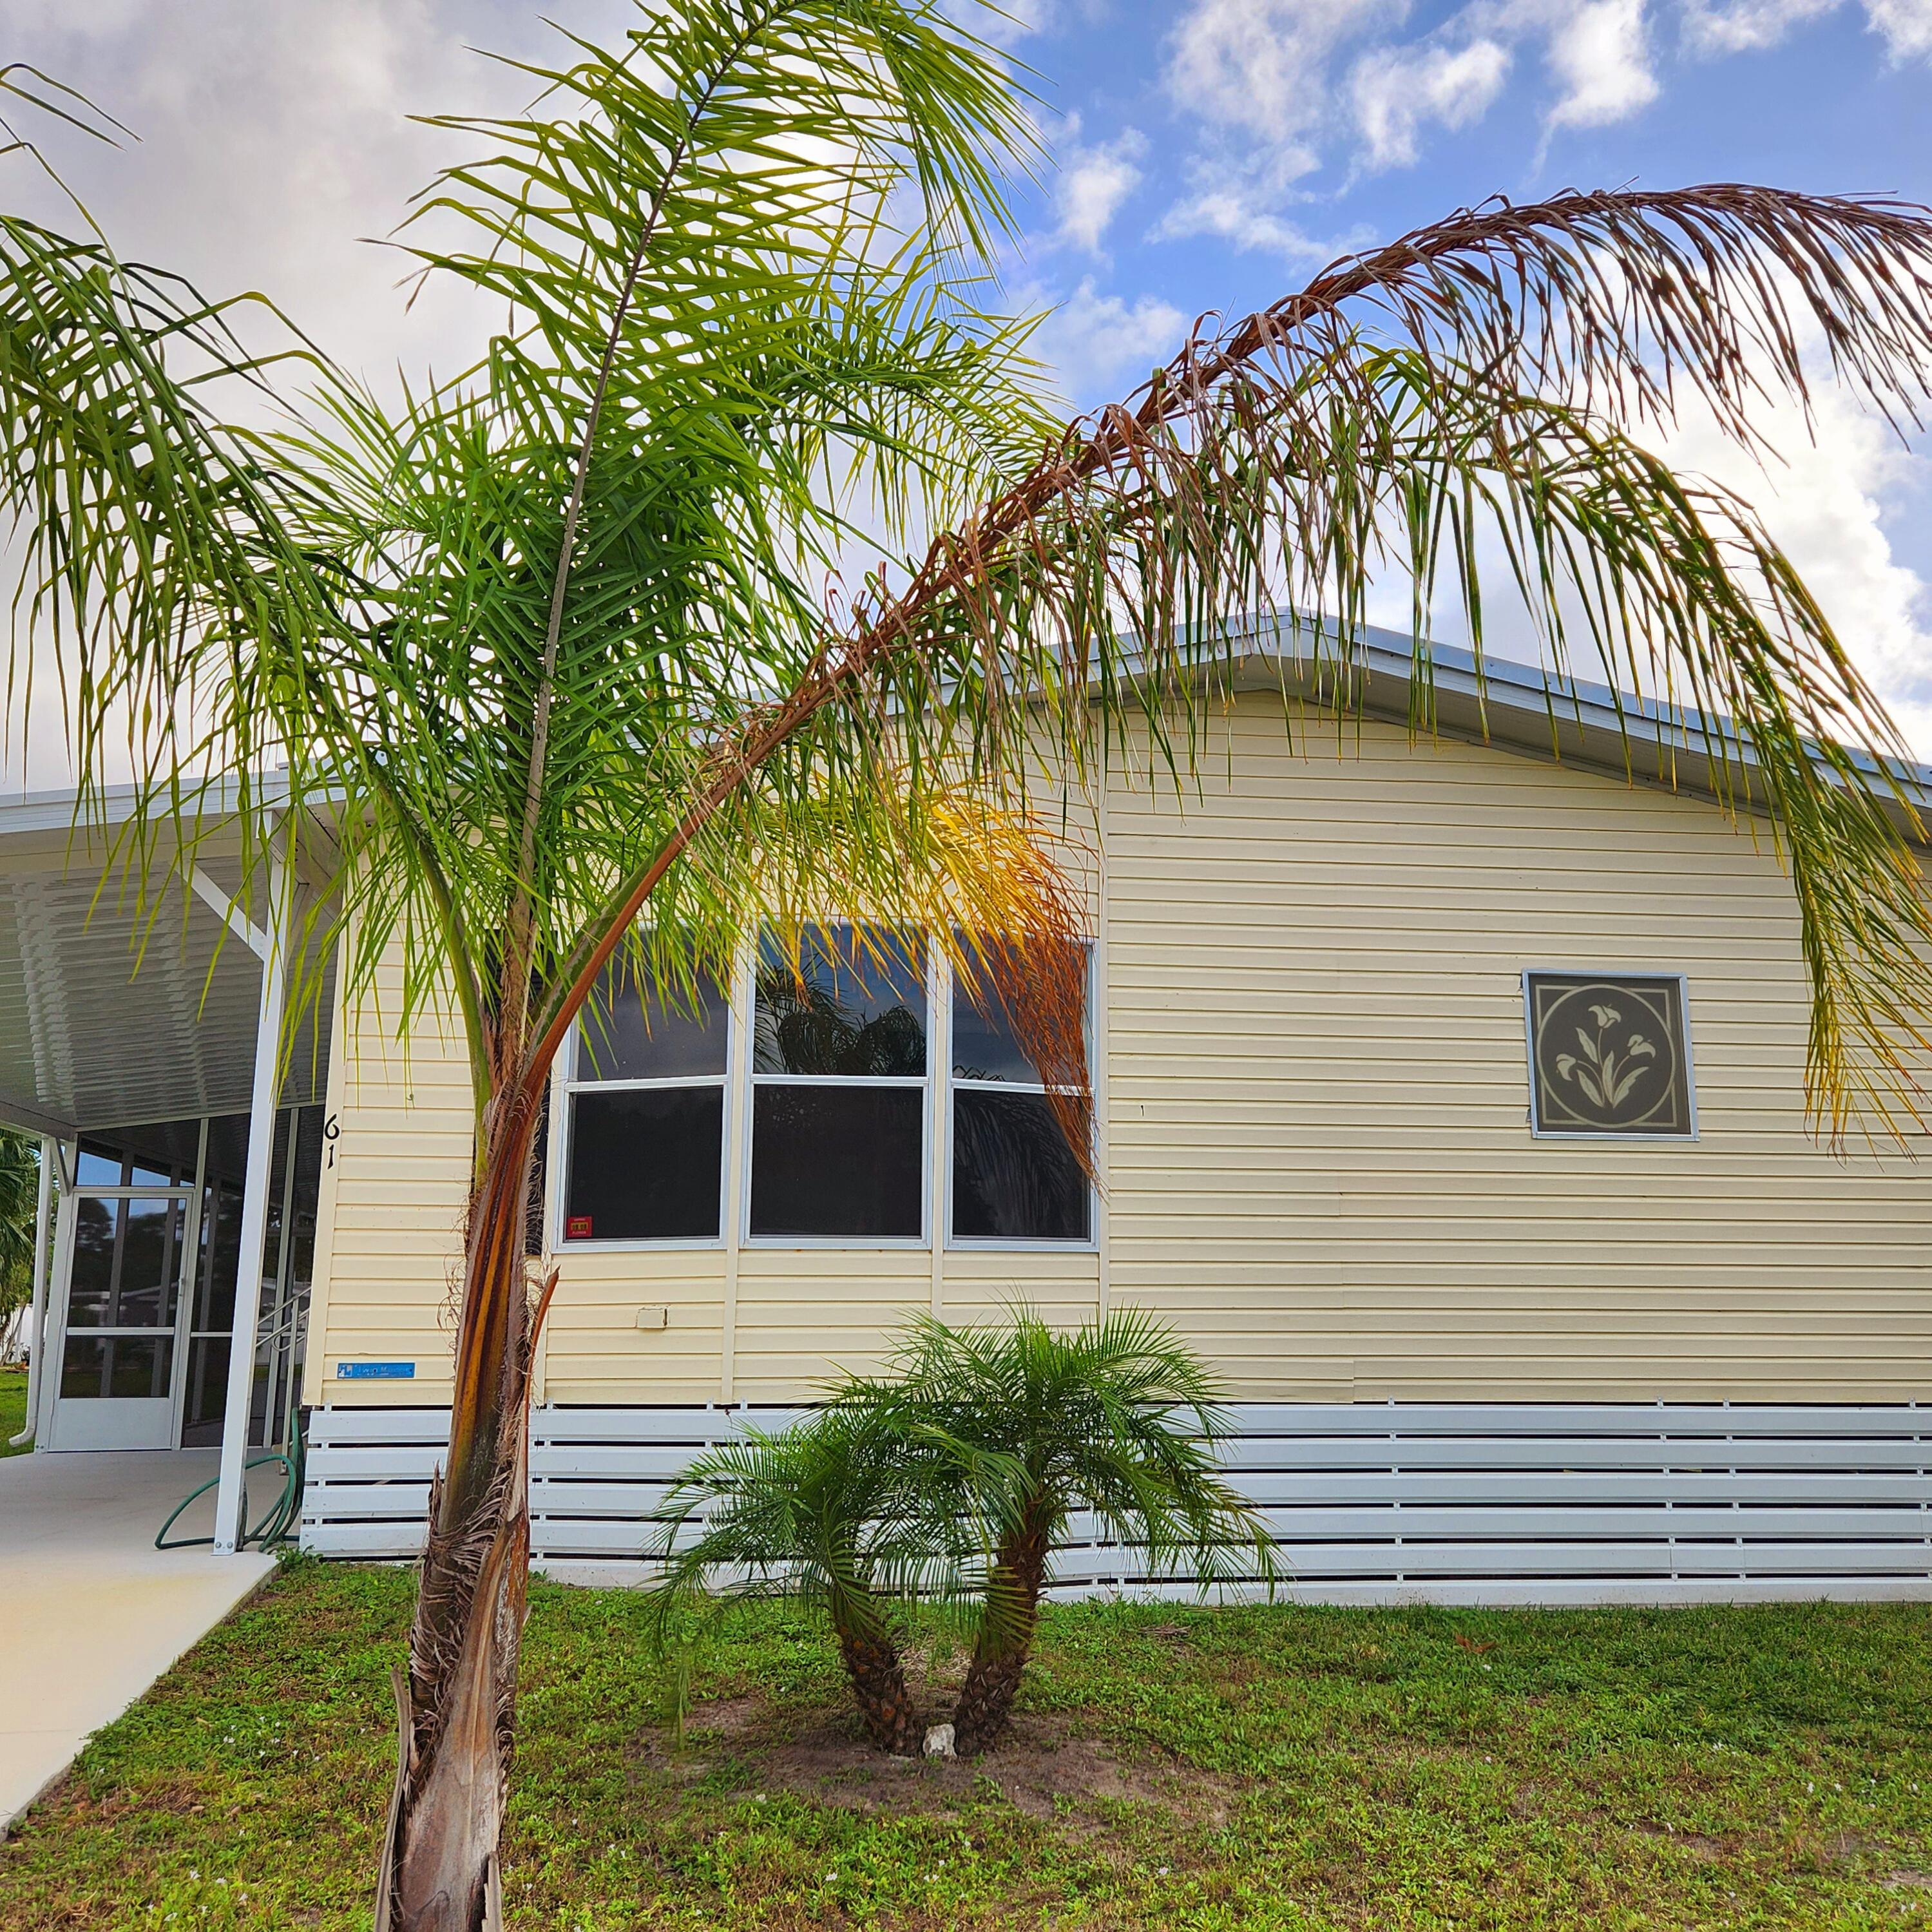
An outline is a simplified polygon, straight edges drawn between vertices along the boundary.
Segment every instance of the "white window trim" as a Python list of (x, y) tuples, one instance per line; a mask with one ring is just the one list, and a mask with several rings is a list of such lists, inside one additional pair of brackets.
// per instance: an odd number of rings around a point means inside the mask
[[(728, 1180), (736, 1111), (732, 1076), (740, 1017), (727, 986), (724, 1067), (719, 1073), (607, 1081), (579, 1078), (578, 1061), (582, 1017), (574, 1022), (562, 1060), (562, 1075), (553, 1092), (554, 1148), (548, 1208), (549, 1219), (548, 1245), (552, 1256), (619, 1253), (722, 1251), (728, 1245)], [(714, 1087), (722, 1091), (716, 1236), (602, 1238), (567, 1238), (568, 1180), (574, 1146), (575, 1097), (580, 1092), (604, 1093)]]
[[(1050, 1090), (1043, 1084), (955, 1079), (950, 1066), (952, 987), (939, 949), (926, 942), (927, 1071), (924, 1076), (855, 1076), (757, 1072), (752, 1065), (758, 940), (742, 946), (728, 1003), (725, 1069), (721, 1073), (604, 1081), (578, 1076), (580, 1022), (573, 1025), (553, 1092), (554, 1124), (548, 1213), (549, 1250), (555, 1256), (754, 1250), (919, 1253), (938, 1247), (944, 1252), (1085, 1255), (1098, 1252), (1102, 1202), (1097, 1189), (1089, 1184), (1088, 1235), (1078, 1241), (1039, 1238), (956, 1237), (952, 1234), (954, 1096), (960, 1089), (1045, 1096)], [(750, 1221), (755, 1180), (754, 1095), (760, 1085), (891, 1088), (922, 1092), (920, 1166), (921, 1232), (909, 1236), (820, 1236), (752, 1234)], [(707, 1087), (722, 1089), (718, 1234), (716, 1237), (566, 1238), (568, 1191), (577, 1094)], [(1096, 942), (1088, 939), (1087, 997), (1090, 1054)], [(730, 1225), (734, 1152), (742, 1163), (734, 1241)], [(752, 1006), (740, 1011), (740, 990)]]
[[(1627, 964), (1617, 966), (1539, 964), (1523, 968), (1521, 979), (1528, 1083), (1526, 1120), (1533, 1140), (1606, 1145), (1640, 1144), (1685, 1146), (1700, 1142), (1701, 1134), (1688, 970), (1682, 969)], [(1689, 1125), (1688, 1132), (1593, 1132), (1544, 1128), (1538, 1124), (1535, 1042), (1532, 1007), (1532, 980), (1538, 976), (1593, 977), (1600, 975), (1608, 980), (1618, 976), (1676, 982), (1683, 1035), (1683, 1054)]]

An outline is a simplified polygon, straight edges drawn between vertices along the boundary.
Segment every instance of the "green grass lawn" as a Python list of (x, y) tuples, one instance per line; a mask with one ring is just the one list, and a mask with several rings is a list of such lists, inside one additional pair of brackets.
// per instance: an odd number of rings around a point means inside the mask
[(17, 1450), (8, 1447), (9, 1439), (24, 1428), (26, 1417), (28, 1377), (26, 1369), (0, 1366), (0, 1456), (26, 1452), (30, 1444)]
[[(684, 1744), (668, 1730), (634, 1595), (535, 1588), (508, 1852), (509, 1918), (518, 1927), (1187, 1928), (1872, 1927), (1923, 1922), (1932, 1910), (1932, 1618), (1925, 1606), (1520, 1614), (1084, 1607), (1050, 1612), (1015, 1745), (973, 1766), (895, 1766), (854, 1743), (831, 1647), (783, 1610), (747, 1609), (699, 1661)], [(394, 1745), (388, 1682), (410, 1603), (407, 1574), (296, 1562), (88, 1748), (75, 1772), (0, 1850), (0, 1925), (362, 1928)]]

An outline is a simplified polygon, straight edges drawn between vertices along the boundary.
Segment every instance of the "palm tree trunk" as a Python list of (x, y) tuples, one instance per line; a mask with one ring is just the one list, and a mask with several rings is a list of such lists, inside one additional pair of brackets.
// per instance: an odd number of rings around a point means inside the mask
[(872, 1623), (869, 1628), (856, 1619), (847, 1619), (838, 1630), (842, 1654), (868, 1737), (875, 1747), (897, 1756), (916, 1755), (923, 1738), (896, 1647), (881, 1623)]
[(976, 1754), (994, 1746), (1006, 1730), (1037, 1624), (1039, 1601), (1051, 1542), (1046, 1526), (1029, 1519), (1018, 1534), (1004, 1543), (988, 1586), (986, 1610), (954, 1714), (955, 1748), (962, 1756)]
[(470, 1218), (448, 1457), (434, 1484), (406, 1676), (398, 1672), (402, 1744), (376, 1903), (376, 1932), (489, 1932), (502, 1924), (499, 1844), (514, 1734), (515, 1688), (527, 1577), (526, 1450), (530, 1358), (536, 1328), (530, 1312), (524, 1248), (524, 1207), (535, 1114), (514, 1090), (486, 1121), (486, 1159)]

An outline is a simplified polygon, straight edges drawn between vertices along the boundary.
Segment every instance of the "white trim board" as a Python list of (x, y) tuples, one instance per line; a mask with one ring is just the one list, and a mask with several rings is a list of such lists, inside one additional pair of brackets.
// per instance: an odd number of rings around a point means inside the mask
[[(1307, 1602), (1555, 1604), (1932, 1598), (1932, 1408), (1914, 1406), (1314, 1403), (1238, 1406), (1224, 1462), (1231, 1480), (1262, 1512), (1276, 1539), (1279, 1599)], [(796, 1408), (539, 1407), (532, 1415), (532, 1562), (566, 1581), (648, 1581), (665, 1492), (694, 1454), (748, 1426), (783, 1428)], [(368, 1558), (416, 1555), (432, 1472), (441, 1459), (447, 1411), (358, 1408), (314, 1411), (301, 1541), (316, 1554)], [(1078, 1522), (1054, 1568), (1052, 1596), (1190, 1598), (1194, 1586), (1148, 1576), (1135, 1548), (1107, 1543)], [(1232, 1594), (1264, 1594), (1252, 1576)]]

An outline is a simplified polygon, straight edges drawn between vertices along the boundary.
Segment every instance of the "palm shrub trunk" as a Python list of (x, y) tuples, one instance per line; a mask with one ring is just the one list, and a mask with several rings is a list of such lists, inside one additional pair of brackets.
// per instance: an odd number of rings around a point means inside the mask
[(1037, 1627), (1039, 1604), (1051, 1550), (1051, 1536), (1047, 1525), (1030, 1515), (1020, 1533), (1004, 1540), (988, 1584), (986, 1608), (954, 1714), (955, 1749), (963, 1755), (975, 1754), (995, 1746), (1006, 1732)]
[(954, 1716), (955, 1749), (969, 1755), (994, 1747), (1007, 1730), (1037, 1630), (1040, 1599), (1053, 1551), (1075, 1510), (1091, 1511), (1107, 1535), (1138, 1546), (1150, 1574), (1180, 1571), (1206, 1588), (1235, 1574), (1273, 1580), (1272, 1543), (1258, 1514), (1220, 1479), (1214, 1445), (1226, 1429), (1216, 1387), (1200, 1362), (1166, 1326), (1139, 1309), (1118, 1310), (1070, 1333), (1055, 1332), (1022, 1306), (1000, 1325), (956, 1330), (930, 1318), (916, 1323), (900, 1354), (901, 1378), (878, 1407), (883, 1424), (951, 1448), (959, 1460), (951, 1486), (922, 1485), (917, 1506), (938, 1514), (956, 1507), (958, 1492), (970, 1493), (976, 1514), (998, 1527), (973, 1654)]
[(672, 1646), (674, 1625), (687, 1610), (707, 1616), (734, 1595), (789, 1597), (824, 1615), (836, 1641), (866, 1736), (876, 1748), (900, 1756), (917, 1752), (924, 1733), (887, 1610), (890, 1597), (962, 1594), (967, 1558), (988, 1542), (956, 1504), (949, 1513), (930, 1506), (950, 1466), (929, 1442), (898, 1432), (890, 1391), (848, 1378), (819, 1414), (779, 1434), (752, 1431), (697, 1458), (666, 1501), (662, 1576), (653, 1592), (653, 1628), (661, 1653)]
[(867, 1737), (876, 1748), (895, 1755), (916, 1755), (923, 1735), (896, 1643), (875, 1602), (868, 1599), (862, 1604), (833, 1610), (834, 1623), (841, 1654)]

